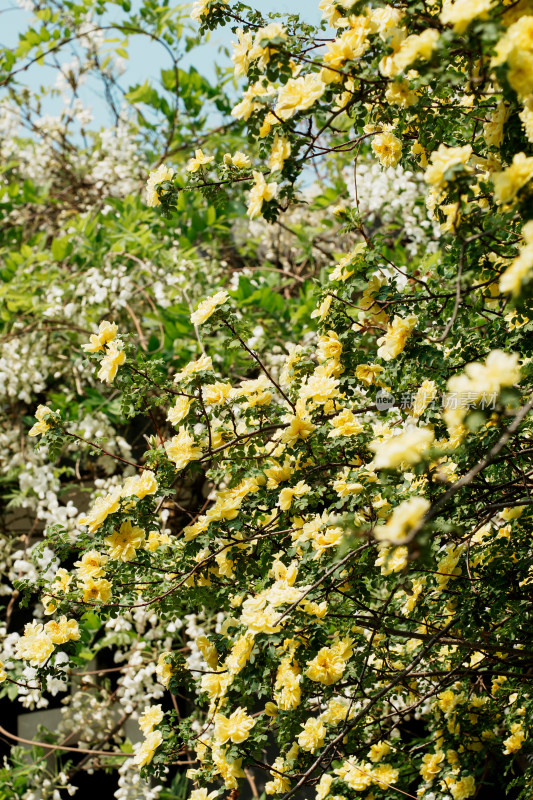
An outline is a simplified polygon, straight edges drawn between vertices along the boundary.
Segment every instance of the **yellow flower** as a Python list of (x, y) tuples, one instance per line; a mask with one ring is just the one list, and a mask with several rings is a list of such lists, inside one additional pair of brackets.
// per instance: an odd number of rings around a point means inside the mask
[(309, 398), (318, 404), (324, 404), (329, 400), (339, 395), (338, 385), (339, 383), (338, 379), (319, 374), (315, 373), (303, 381), (300, 389), (299, 396), (300, 400), (305, 403)]
[(80, 639), (80, 633), (77, 621), (72, 619), (68, 620), (66, 616), (62, 616), (58, 621), (50, 621), (44, 625), (44, 630), (54, 644), (62, 644), (71, 641), (76, 641)]
[(475, 794), (476, 788), (475, 780), (473, 776), (468, 776), (457, 781), (449, 780), (449, 789), (451, 792), (453, 800), (465, 800)]
[(80, 561), (76, 561), (74, 565), (77, 569), (78, 576), (83, 580), (90, 577), (93, 578), (104, 576), (105, 572), (104, 566), (107, 563), (108, 557), (99, 553), (95, 550), (90, 550), (84, 554)]
[(278, 95), (278, 100), (275, 109), (275, 114), (283, 120), (288, 120), (298, 111), (306, 110), (312, 106), (322, 95), (325, 89), (325, 85), (317, 74), (311, 73), (303, 77), (295, 78), (290, 78), (285, 85), (280, 88)]
[(204, 386), (202, 390), (204, 402), (210, 405), (223, 405), (231, 395), (232, 389), (231, 385), (220, 382), (215, 382), (217, 383)]
[(203, 17), (206, 16), (211, 6), (216, 3), (220, 5), (227, 4), (228, 0), (195, 0), (193, 7), (191, 11), (190, 18), (198, 22), (201, 22)]
[(7, 678), (7, 674), (4, 669), (4, 664), (0, 660), (0, 683), (4, 682)]
[(410, 315), (406, 318), (395, 316), (392, 322), (387, 327), (387, 333), (382, 337), (377, 340), (378, 348), (377, 355), (387, 361), (397, 357), (404, 349), (407, 341), (418, 321), (416, 315)]
[(369, 756), (370, 760), (375, 763), (381, 761), (382, 758), (388, 755), (391, 751), (390, 745), (386, 742), (381, 741), (374, 744), (370, 747)]
[(214, 764), (218, 772), (224, 780), (226, 789), (236, 789), (238, 786), (238, 779), (246, 776), (242, 768), (242, 757), (229, 762), (226, 757), (226, 749), (217, 745), (212, 747), (211, 753)]
[(274, 698), (279, 709), (282, 710), (292, 710), (298, 707), (301, 701), (301, 687), (302, 675), (297, 663), (293, 661), (292, 657), (285, 657), (281, 662), (277, 670), (276, 675)]
[(428, 428), (410, 427), (400, 434), (388, 438), (383, 441), (375, 440), (369, 444), (369, 448), (375, 453), (374, 465), (376, 469), (390, 469), (398, 467), (403, 463), (411, 465), (419, 462), (423, 456), (424, 452), (430, 447), (434, 440), (434, 432)]
[(282, 171), (285, 160), (290, 156), (291, 150), (291, 145), (289, 140), (285, 137), (280, 137), (276, 132), (269, 160), (269, 166), (272, 171)]
[(168, 458), (173, 462), (178, 470), (184, 469), (191, 461), (198, 460), (202, 454), (202, 449), (195, 442), (193, 438), (184, 427), (180, 427), (177, 434), (168, 441), (163, 444)]
[(385, 94), (385, 99), (392, 105), (397, 105), (403, 108), (407, 108), (415, 104), (418, 100), (417, 91), (411, 90), (409, 82), (406, 80), (396, 80), (390, 84)]
[(242, 76), (246, 75), (250, 65), (250, 61), (249, 52), (252, 47), (253, 37), (251, 33), (244, 33), (243, 28), (238, 28), (236, 32), (238, 39), (237, 43), (232, 41), (233, 48), (232, 61), (234, 64), (234, 73), (236, 77)]
[(34, 436), (46, 433), (46, 431), (50, 429), (51, 425), (46, 420), (46, 416), (52, 414), (51, 409), (43, 405), (39, 405), (34, 416), (39, 421), (34, 424), (28, 433), (29, 436)]
[(339, 651), (339, 649), (335, 647), (322, 647), (316, 656), (312, 661), (308, 662), (308, 667), (305, 674), (310, 680), (321, 683), (328, 686), (339, 680), (342, 676), (346, 667), (346, 662)]
[(144, 469), (140, 476), (131, 476), (126, 479), (121, 492), (121, 497), (126, 497), (137, 496), (140, 500), (149, 494), (155, 494), (158, 489), (158, 483), (152, 470)]
[(277, 182), (267, 184), (263, 173), (254, 171), (253, 175), (255, 183), (250, 191), (248, 205), (247, 214), (251, 220), (259, 215), (261, 211), (264, 201), (269, 202), (276, 196), (277, 190)]
[(375, 562), (375, 567), (380, 567), (381, 574), (386, 576), (402, 570), (407, 566), (408, 547), (396, 547), (392, 549), (382, 543), (378, 546), (379, 554)]
[(371, 145), (373, 151), (378, 158), (380, 163), (384, 167), (393, 167), (397, 165), (401, 157), (402, 151), (402, 143), (395, 135), (390, 132), (384, 132), (373, 137)]
[(90, 337), (90, 343), (82, 345), (82, 349), (86, 352), (90, 352), (92, 353), (97, 352), (103, 349), (105, 344), (114, 339), (117, 333), (117, 325), (105, 320), (100, 323), (98, 334), (92, 334)]
[(189, 172), (193, 173), (197, 171), (202, 167), (214, 160), (214, 156), (205, 156), (201, 149), (196, 149), (194, 158), (189, 159), (186, 169)]
[(463, 165), (465, 169), (469, 169), (466, 165), (472, 154), (472, 149), (471, 145), (466, 145), (462, 147), (451, 147), (441, 144), (437, 150), (432, 152), (430, 158), (430, 165), (426, 170), (424, 177), (427, 183), (437, 187), (446, 186), (446, 181), (444, 176), (447, 170), (454, 166)]
[(147, 706), (139, 719), (139, 727), (145, 736), (153, 730), (154, 726), (160, 723), (164, 716), (161, 705), (156, 705), (152, 706)]
[(520, 190), (523, 189), (533, 176), (533, 157), (526, 157), (525, 153), (522, 152), (514, 155), (512, 164), (504, 170), (493, 175), (494, 189), (494, 195), (495, 199), (498, 204), (506, 204), (512, 201)]
[(230, 740), (236, 744), (240, 744), (248, 738), (251, 730), (255, 724), (253, 718), (247, 715), (246, 711), (239, 706), (229, 717), (219, 713), (214, 716), (214, 732), (215, 740), (218, 745), (222, 745)]
[(321, 323), (326, 319), (329, 313), (333, 299), (332, 295), (327, 295), (317, 307), (311, 314), (311, 318), (319, 317), (318, 318)]
[(492, 4), (492, 0), (456, 0), (452, 3), (451, 0), (445, 0), (442, 11), (440, 15), (440, 20), (444, 25), (451, 24), (456, 33), (461, 34), (465, 31), (472, 20), (478, 17), (486, 20)]
[(218, 306), (224, 304), (229, 296), (227, 291), (221, 290), (212, 296), (205, 299), (199, 303), (197, 310), (191, 314), (191, 322), (195, 325), (201, 325), (213, 314)]
[(428, 499), (421, 497), (414, 497), (404, 501), (394, 509), (392, 514), (385, 525), (378, 525), (374, 530), (374, 536), (379, 541), (385, 541), (395, 544), (401, 544), (409, 533), (418, 523), (423, 517), (431, 505)]
[(354, 756), (350, 756), (341, 766), (335, 770), (335, 774), (339, 776), (351, 789), (358, 792), (363, 791), (372, 784), (372, 766), (369, 764), (363, 764), (360, 768)]
[(111, 597), (111, 584), (106, 578), (100, 578), (96, 580), (91, 577), (85, 579), (82, 585), (83, 597), (83, 602), (100, 601), (105, 603), (109, 601)]
[(283, 794), (291, 789), (291, 783), (289, 779), (284, 776), (283, 772), (285, 765), (283, 757), (279, 757), (274, 760), (270, 773), (273, 779), (265, 784), (265, 794), (270, 795)]
[(316, 718), (309, 718), (302, 725), (303, 729), (298, 736), (298, 743), (301, 748), (307, 752), (314, 753), (321, 748), (324, 742), (326, 733), (326, 728), (320, 719)]
[(522, 748), (522, 745), (526, 737), (522, 725), (519, 723), (511, 723), (511, 734), (503, 743), (505, 747), (504, 754), (510, 754), (516, 752)]
[(150, 172), (146, 187), (147, 201), (147, 205), (150, 207), (155, 207), (160, 204), (160, 200), (156, 188), (157, 185), (163, 182), (172, 180), (174, 170), (165, 166), (163, 163), (156, 170)]
[(230, 652), (225, 661), (225, 666), (231, 675), (237, 675), (247, 664), (254, 645), (254, 635), (248, 632), (246, 635), (239, 638), (234, 644)]
[(445, 757), (443, 751), (438, 751), (435, 753), (426, 753), (422, 759), (422, 765), (420, 769), (420, 774), (425, 782), (431, 782), (442, 768)]
[(226, 154), (224, 157), (224, 162), (228, 165), (232, 165), (237, 168), (243, 169), (251, 167), (251, 162), (249, 157), (241, 151), (236, 151), (234, 155)]
[(136, 766), (141, 767), (145, 766), (151, 762), (156, 751), (163, 741), (163, 737), (161, 731), (151, 731), (148, 735), (143, 743), (137, 747), (133, 761)]
[(435, 398), (437, 393), (437, 388), (435, 382), (430, 380), (425, 380), (419, 388), (415, 397), (412, 413), (413, 417), (420, 417)]
[(329, 433), (329, 437), (346, 436), (356, 435), (364, 430), (364, 426), (359, 422), (350, 409), (346, 409), (330, 420), (330, 422), (334, 429)]
[(22, 659), (28, 661), (31, 666), (39, 666), (45, 663), (54, 650), (54, 644), (42, 624), (35, 622), (25, 624), (23, 635), (16, 644), (15, 658)]
[(213, 371), (212, 358), (204, 354), (200, 358), (187, 364), (184, 368), (177, 373), (174, 378), (174, 382), (177, 383), (186, 379), (199, 372), (206, 371)]
[(294, 487), (285, 487), (280, 493), (278, 500), (278, 505), (282, 511), (289, 510), (295, 497), (301, 497), (310, 491), (310, 486), (307, 485), (304, 480), (300, 480)]
[(117, 374), (118, 366), (125, 364), (126, 357), (124, 352), (115, 342), (111, 342), (108, 346), (105, 354), (100, 364), (100, 368), (97, 376), (99, 380), (109, 383), (113, 381)]
[(132, 525), (131, 521), (127, 520), (121, 524), (119, 531), (115, 531), (109, 536), (104, 539), (105, 544), (110, 548), (109, 557), (115, 560), (125, 561), (124, 562), (132, 560), (136, 554), (136, 550), (142, 546), (145, 540), (145, 531), (138, 527)]
[(384, 367), (374, 364), (361, 364), (356, 367), (355, 374), (356, 378), (364, 384), (368, 386), (375, 382), (375, 379), (378, 374), (384, 371)]
[(500, 291), (504, 293), (511, 293), (515, 296), (519, 295), (522, 289), (523, 282), (529, 279), (533, 272), (533, 221), (529, 221), (522, 229), (522, 234), (524, 238), (524, 243), (520, 248), (518, 257), (516, 258), (500, 277), (499, 286)]
[(175, 426), (187, 416), (192, 403), (191, 399), (185, 396), (177, 398), (174, 406), (168, 411), (167, 420), (171, 422), (171, 424)]
[(384, 57), (380, 63), (379, 69), (384, 76), (391, 77), (396, 75), (404, 71), (417, 60), (429, 60), (436, 45), (439, 38), (439, 32), (435, 29), (426, 29), (422, 33), (409, 36), (400, 41), (397, 46), (393, 55)]
[(82, 517), (78, 521), (80, 525), (88, 525), (88, 529), (89, 533), (94, 533), (103, 523), (109, 514), (117, 512), (119, 507), (122, 489), (120, 487), (116, 487), (104, 497), (97, 498), (92, 508), (86, 517)]
[(172, 655), (169, 651), (165, 651), (160, 654), (156, 668), (156, 673), (160, 683), (168, 688), (172, 674), (173, 673), (171, 664), (167, 663), (167, 659)]

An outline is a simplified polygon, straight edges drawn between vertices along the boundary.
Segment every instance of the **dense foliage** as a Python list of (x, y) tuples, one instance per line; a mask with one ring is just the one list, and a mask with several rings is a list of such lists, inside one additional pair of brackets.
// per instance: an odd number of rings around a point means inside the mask
[[(532, 470), (530, 302), (533, 272), (533, 8), (527, 0), (381, 3), (321, 0), (322, 22), (317, 28), (294, 16), (282, 20), (227, 0), (196, 0), (191, 30), (179, 10), (149, 2), (115, 21), (111, 4), (69, 5), (69, 19), (45, 1), (34, 10), (42, 25), (25, 34), (16, 53), (3, 52), (7, 111), (34, 131), (26, 139), (14, 125), (2, 139), (3, 366), (3, 479), (13, 506), (34, 510), (35, 522), (22, 538), (6, 514), (7, 625), (19, 600), (32, 610), (31, 622), (3, 638), (4, 691), (31, 707), (66, 689), (75, 674), (91, 689), (72, 694), (62, 728), (45, 736), (65, 752), (54, 774), (39, 749), (30, 767), (18, 748), (3, 773), (0, 797), (61, 798), (81, 769), (120, 766), (117, 798), (186, 797), (209, 800), (247, 784), (253, 795), (330, 799), (416, 797), (434, 800), (500, 797), (531, 798)], [(43, 119), (31, 96), (17, 90), (19, 75), (76, 38), (85, 56), (58, 68), (72, 101), (60, 118)], [(122, 90), (115, 59), (138, 31), (164, 45), (171, 62), (156, 90), (149, 82)], [(216, 85), (180, 64), (183, 41), (188, 49), (221, 24), (233, 28), (233, 67), (219, 66)], [(88, 131), (77, 91), (83, 75), (98, 73), (116, 113), (114, 133)], [(144, 738), (132, 748), (122, 726), (137, 717)], [(109, 30), (121, 39), (104, 64), (100, 55)], [(87, 750), (82, 759), (67, 750), (72, 736)]]

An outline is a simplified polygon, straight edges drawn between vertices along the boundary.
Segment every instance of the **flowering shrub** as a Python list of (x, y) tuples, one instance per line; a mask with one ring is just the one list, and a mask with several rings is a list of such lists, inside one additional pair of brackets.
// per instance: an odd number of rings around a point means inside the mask
[[(188, 347), (159, 358), (128, 332), (128, 319), (95, 319), (83, 345), (79, 379), (104, 381), (120, 400), (120, 416), (135, 421), (145, 414), (154, 430), (135, 460), (104, 452), (132, 468), (106, 485), (74, 525), (49, 527), (41, 558), (52, 553), (32, 582), (18, 583), (21, 592), (40, 587), (45, 621), (29, 622), (4, 661), (4, 682), (45, 684), (64, 675), (64, 664), (80, 665), (98, 630), (142, 619), (138, 652), (130, 652), (129, 666), (145, 671), (147, 690), (128, 695), (126, 681), (119, 686), (126, 715), (137, 714), (143, 737), (119, 772), (165, 782), (172, 766), (187, 764), (192, 800), (211, 800), (248, 782), (252, 791), (285, 798), (315, 792), (317, 800), (406, 796), (446, 800), (501, 795), (529, 798), (533, 781), (531, 762), (531, 409), (531, 251), (533, 18), (528, 4), (450, 2), (367, 5), (347, 0), (322, 0), (323, 24), (316, 30), (292, 15), (284, 25), (238, 3), (197, 0), (191, 14), (202, 32), (226, 23), (234, 28), (233, 74), (247, 83), (231, 112), (242, 133), (238, 147), (190, 146), (182, 164), (159, 163), (148, 178), (144, 216), (155, 231), (185, 224), (188, 203), (218, 208), (235, 203), (254, 231), (275, 224), (290, 237), (277, 271), (293, 283), (253, 287), (246, 273), (236, 282), (218, 280), (188, 308)], [(40, 403), (30, 433), (52, 455), (80, 445), (68, 408)], [(291, 249), (320, 253), (312, 305), (308, 283), (293, 267)], [(383, 206), (372, 205), (367, 179), (379, 169)], [(178, 621), (188, 620), (186, 649), (173, 635)], [(185, 692), (197, 699), (185, 716), (175, 699)], [(243, 219), (231, 223), (244, 253)], [(263, 304), (268, 313), (256, 328), (253, 306)], [(405, 212), (386, 197), (406, 194)], [(173, 711), (151, 702), (171, 696)]]

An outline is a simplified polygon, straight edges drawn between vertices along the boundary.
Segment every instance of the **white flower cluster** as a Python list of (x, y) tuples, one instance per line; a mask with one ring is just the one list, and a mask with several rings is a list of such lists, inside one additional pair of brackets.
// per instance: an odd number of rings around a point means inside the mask
[[(362, 160), (357, 163), (357, 199), (359, 212), (367, 225), (377, 224), (387, 226), (396, 222), (403, 229), (407, 252), (413, 256), (424, 252), (436, 252), (441, 229), (438, 222), (430, 220), (425, 205), (419, 200), (424, 194), (422, 189), (424, 185), (422, 175), (413, 173), (405, 169), (400, 165), (383, 169), (377, 161)], [(353, 169), (345, 174), (346, 185), (355, 208), (357, 206)]]

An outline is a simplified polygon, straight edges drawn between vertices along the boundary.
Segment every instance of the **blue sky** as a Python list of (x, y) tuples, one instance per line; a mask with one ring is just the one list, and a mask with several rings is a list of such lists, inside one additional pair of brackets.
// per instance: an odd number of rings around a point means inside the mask
[[(130, 56), (126, 71), (121, 80), (122, 86), (132, 86), (138, 83), (143, 83), (147, 78), (157, 82), (160, 69), (171, 66), (161, 46), (141, 36), (132, 36), (130, 40)], [(211, 32), (209, 41), (204, 45), (185, 55), (180, 64), (185, 69), (192, 65), (212, 81), (214, 77), (213, 65), (217, 54), (217, 48), (221, 45), (229, 46), (234, 37), (229, 27)], [(17, 46), (19, 34), (31, 24), (32, 13), (18, 7), (15, 0), (0, 0), (0, 42), (5, 46), (13, 48)], [(250, 0), (250, 5), (256, 7), (263, 13), (275, 12), (288, 13), (299, 13), (305, 21), (316, 24), (321, 20), (321, 13), (318, 9), (318, 0)], [(110, 121), (105, 101), (99, 98), (90, 84), (81, 94), (84, 103), (92, 107), (96, 126), (107, 125)], [(24, 80), (33, 90), (38, 90), (41, 85), (49, 85), (55, 82), (57, 72), (53, 69), (35, 65), (24, 74)], [(59, 99), (55, 101), (48, 101), (44, 110), (49, 113), (58, 113), (62, 105)], [(65, 50), (62, 60), (71, 61), (72, 51)]]

